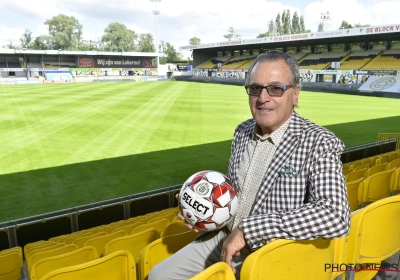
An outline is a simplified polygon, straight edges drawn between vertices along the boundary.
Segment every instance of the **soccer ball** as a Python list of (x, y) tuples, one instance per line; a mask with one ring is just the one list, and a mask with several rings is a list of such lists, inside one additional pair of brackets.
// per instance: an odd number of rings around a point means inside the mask
[(236, 212), (238, 204), (238, 200), (236, 191), (231, 186), (230, 180), (224, 175), (218, 172), (208, 170), (196, 173), (189, 177), (183, 185), (180, 191), (179, 198), (179, 206), (182, 214), (186, 222), (192, 225), (196, 228), (202, 231), (210, 231), (219, 229), (227, 225), (232, 219)]

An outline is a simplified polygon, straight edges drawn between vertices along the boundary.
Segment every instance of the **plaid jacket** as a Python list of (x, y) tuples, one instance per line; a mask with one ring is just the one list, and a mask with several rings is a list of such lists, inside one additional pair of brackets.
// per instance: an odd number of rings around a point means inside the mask
[[(335, 136), (332, 132), (313, 123), (294, 112), (290, 124), (279, 145), (258, 191), (251, 215), (242, 220), (247, 243), (251, 249), (255, 250), (273, 240), (278, 238), (291, 239), (300, 239), (333, 238), (348, 235), (350, 224), (350, 211), (348, 203), (346, 184), (342, 171), (340, 156), (344, 148), (343, 142)], [(240, 160), (249, 141), (252, 137), (255, 124), (255, 120), (251, 119), (242, 123), (236, 128), (233, 141), (228, 173), (234, 187), (239, 191), (237, 174)]]

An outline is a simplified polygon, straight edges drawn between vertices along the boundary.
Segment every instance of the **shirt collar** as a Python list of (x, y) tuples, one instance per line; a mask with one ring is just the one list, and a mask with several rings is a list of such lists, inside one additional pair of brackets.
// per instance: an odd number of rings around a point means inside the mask
[(277, 146), (280, 144), (282, 138), (288, 127), (292, 117), (291, 117), (277, 129), (269, 135), (267, 136), (261, 136), (261, 129), (259, 125), (257, 124), (255, 125), (253, 133), (253, 140), (258, 140), (263, 141), (267, 140), (271, 142), (273, 144)]

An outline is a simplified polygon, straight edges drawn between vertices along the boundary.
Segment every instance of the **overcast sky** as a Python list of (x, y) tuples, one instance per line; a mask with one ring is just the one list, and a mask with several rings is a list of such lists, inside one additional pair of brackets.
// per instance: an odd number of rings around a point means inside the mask
[(102, 36), (106, 27), (113, 22), (119, 22), (138, 33), (152, 33), (155, 38), (156, 28), (155, 17), (152, 12), (156, 9), (161, 13), (157, 16), (158, 28), (158, 40), (172, 43), (178, 51), (180, 46), (188, 45), (189, 38), (196, 37), (200, 38), (202, 43), (221, 42), (226, 40), (223, 36), (228, 33), (229, 27), (233, 27), (242, 39), (254, 38), (259, 34), (268, 31), (267, 23), (285, 9), (290, 9), (292, 16), (295, 11), (304, 16), (306, 28), (313, 32), (317, 30), (318, 25), (321, 20), (321, 13), (329, 12), (332, 20), (325, 22), (325, 30), (338, 29), (343, 19), (352, 24), (357, 23), (375, 25), (394, 24), (399, 23), (400, 0), (322, 0), (318, 1), (296, 0), (286, 0), (278, 2), (262, 0), (196, 0), (162, 0), (156, 4), (147, 0), (10, 0), (0, 0), (0, 48), (11, 42), (16, 45), (20, 44), (20, 38), (26, 28), (33, 32), (34, 37), (48, 34), (44, 21), (62, 13), (69, 16), (75, 16), (83, 26), (83, 39), (89, 40)]

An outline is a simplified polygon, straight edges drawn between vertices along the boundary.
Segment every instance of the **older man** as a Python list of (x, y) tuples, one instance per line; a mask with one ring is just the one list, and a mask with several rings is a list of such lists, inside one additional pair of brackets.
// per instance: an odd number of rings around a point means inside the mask
[(299, 116), (294, 109), (298, 102), (300, 87), (300, 78), (297, 61), (285, 53), (278, 51), (271, 51), (259, 55), (250, 67), (245, 86), (253, 118), (242, 123), (236, 128), (232, 145), (232, 151), (228, 170), (233, 186), (239, 193), (239, 207), (234, 219), (226, 228), (205, 234), (157, 266), (151, 271), (149, 279), (185, 279), (191, 277), (217, 261), (228, 262), (239, 279), (241, 265), (248, 254), (277, 238), (298, 239), (334, 238), (348, 234), (350, 221), (350, 213), (340, 157), (344, 145), (333, 133)]

